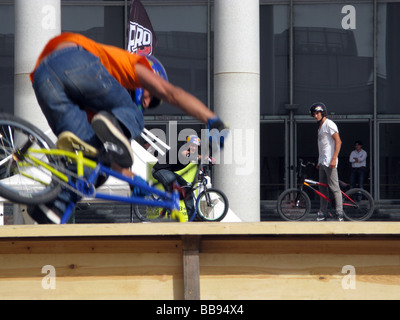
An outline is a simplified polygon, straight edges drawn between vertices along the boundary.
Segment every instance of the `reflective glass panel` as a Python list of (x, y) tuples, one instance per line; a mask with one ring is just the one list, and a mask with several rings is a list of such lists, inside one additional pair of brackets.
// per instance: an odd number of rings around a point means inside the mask
[[(275, 123), (268, 122), (266, 123), (262, 123), (260, 127), (260, 136), (262, 141), (262, 145), (260, 149), (260, 196), (261, 200), (276, 200), (281, 192), (285, 190), (285, 162), (284, 158), (285, 150), (285, 125), (283, 122)], [(266, 137), (268, 137), (275, 137), (272, 139)]]
[(400, 27), (400, 23), (399, 19), (400, 13), (400, 3), (383, 3), (378, 5), (377, 46), (377, 93), (378, 101), (377, 112), (383, 114), (400, 114), (400, 105), (400, 64), (399, 60), (400, 54), (400, 45), (399, 41)]
[(113, 45), (124, 48), (124, 38), (125, 32), (124, 27), (125, 23), (124, 12), (124, 7), (106, 6), (62, 6), (61, 14), (62, 24), (61, 28), (63, 33), (67, 31), (80, 33), (98, 42)]
[(397, 138), (400, 136), (400, 123), (387, 123), (379, 125), (379, 175), (380, 199), (399, 199), (400, 197), (400, 139)]
[(323, 101), (328, 107), (329, 113), (344, 114), (369, 114), (373, 112), (373, 4), (354, 4), (350, 5), (342, 3), (340, 4), (328, 4), (294, 5), (294, 97), (295, 103), (299, 104), (298, 114), (307, 114), (311, 104), (317, 101)]
[(0, 105), (0, 112), (14, 113), (14, 6), (0, 6), (0, 99), (2, 102)]
[(284, 105), (289, 102), (289, 52), (287, 32), (289, 25), (289, 6), (277, 5), (275, 6), (260, 6), (260, 113), (267, 115), (287, 114)]
[[(204, 6), (145, 6), (157, 38), (157, 45), (154, 51), (154, 55), (162, 62), (168, 74), (169, 81), (174, 84), (193, 94), (207, 105), (207, 8)], [(157, 114), (185, 114), (176, 108), (165, 103), (160, 107), (153, 110), (146, 111), (146, 115)]]

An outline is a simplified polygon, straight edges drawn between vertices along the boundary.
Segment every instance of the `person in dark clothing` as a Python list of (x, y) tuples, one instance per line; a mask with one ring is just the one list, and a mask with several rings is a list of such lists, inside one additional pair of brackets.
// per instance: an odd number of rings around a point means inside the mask
[[(174, 183), (178, 183), (181, 187), (188, 186), (189, 182), (187, 181), (178, 174), (176, 172), (183, 169), (192, 162), (197, 162), (200, 160), (201, 156), (198, 151), (199, 151), (200, 141), (199, 137), (195, 135), (187, 136), (186, 144), (183, 146), (172, 148), (166, 153), (166, 163), (156, 163), (153, 168), (153, 177), (160, 182), (166, 191), (172, 191), (173, 185)], [(190, 217), (194, 212), (194, 200), (192, 192), (188, 192), (184, 199), (188, 216)], [(177, 157), (173, 160), (172, 155)]]

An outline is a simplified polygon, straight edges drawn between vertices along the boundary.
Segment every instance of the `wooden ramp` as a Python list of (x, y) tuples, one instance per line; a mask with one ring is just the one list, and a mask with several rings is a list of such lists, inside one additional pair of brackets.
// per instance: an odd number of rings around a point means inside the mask
[(0, 227), (0, 299), (206, 299), (400, 299), (400, 224), (395, 222), (261, 222), (257, 223), (180, 223), (90, 224), (60, 225), (8, 225)]

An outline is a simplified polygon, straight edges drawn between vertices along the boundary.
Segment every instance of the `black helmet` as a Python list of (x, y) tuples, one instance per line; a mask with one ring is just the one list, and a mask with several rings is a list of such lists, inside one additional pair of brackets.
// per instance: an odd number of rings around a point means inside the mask
[(315, 112), (321, 112), (322, 116), (325, 117), (327, 116), (327, 108), (325, 104), (321, 102), (317, 102), (317, 103), (312, 104), (310, 108), (310, 114), (312, 118), (314, 113)]

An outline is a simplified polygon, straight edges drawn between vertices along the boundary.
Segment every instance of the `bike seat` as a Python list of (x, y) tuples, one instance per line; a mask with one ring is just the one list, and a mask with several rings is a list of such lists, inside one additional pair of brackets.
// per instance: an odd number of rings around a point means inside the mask
[(81, 139), (71, 132), (67, 131), (64, 131), (66, 132), (62, 132), (58, 137), (58, 140), (56, 144), (57, 148), (68, 151), (72, 152), (81, 151), (83, 152), (84, 156), (91, 157), (95, 157), (99, 154), (97, 149), (81, 140)]

